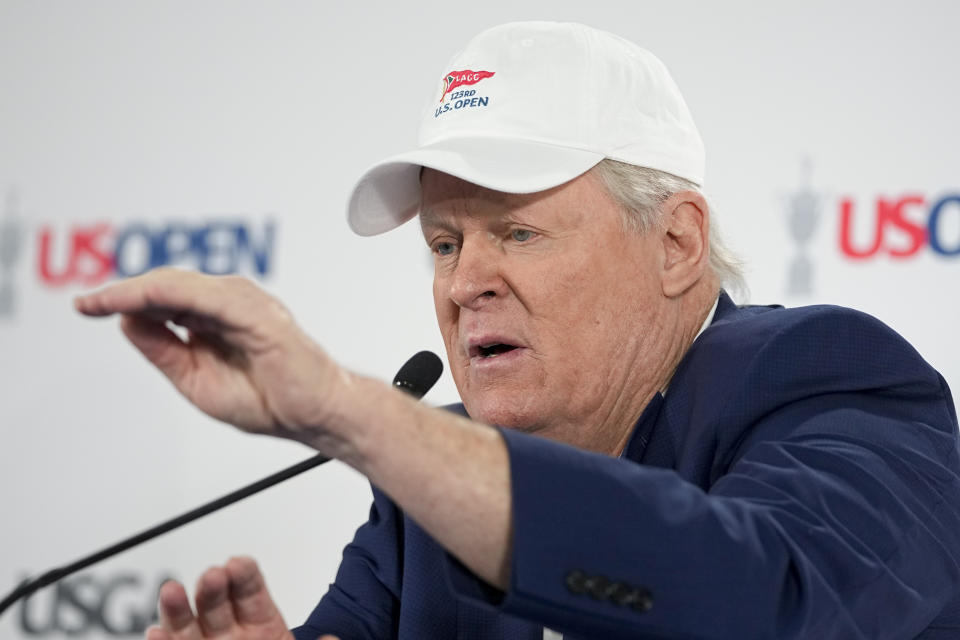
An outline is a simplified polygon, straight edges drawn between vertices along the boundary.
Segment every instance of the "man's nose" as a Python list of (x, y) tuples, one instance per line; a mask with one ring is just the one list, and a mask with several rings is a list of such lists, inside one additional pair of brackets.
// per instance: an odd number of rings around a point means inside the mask
[(465, 238), (460, 249), (456, 267), (449, 284), (449, 296), (460, 307), (476, 309), (487, 304), (497, 297), (505, 294), (507, 288), (501, 272), (503, 254), (496, 244), (486, 239), (469, 239)]

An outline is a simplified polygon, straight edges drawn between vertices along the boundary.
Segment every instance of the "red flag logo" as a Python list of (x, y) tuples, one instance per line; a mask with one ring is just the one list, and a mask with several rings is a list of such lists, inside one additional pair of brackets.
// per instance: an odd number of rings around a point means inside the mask
[(475, 84), (484, 79), (494, 76), (496, 72), (482, 71), (464, 70), (462, 71), (452, 71), (446, 74), (443, 80), (443, 89), (440, 101), (442, 103), (447, 94), (459, 86), (470, 85)]

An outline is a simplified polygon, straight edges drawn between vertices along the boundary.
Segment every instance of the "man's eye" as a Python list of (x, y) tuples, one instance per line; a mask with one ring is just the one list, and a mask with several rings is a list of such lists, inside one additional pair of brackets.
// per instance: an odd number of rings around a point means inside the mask
[(435, 245), (434, 251), (439, 255), (444, 256), (449, 255), (453, 253), (455, 249), (453, 243), (447, 242), (440, 242)]
[(532, 238), (533, 234), (530, 230), (524, 229), (514, 229), (511, 233), (512, 239), (518, 242), (525, 242)]

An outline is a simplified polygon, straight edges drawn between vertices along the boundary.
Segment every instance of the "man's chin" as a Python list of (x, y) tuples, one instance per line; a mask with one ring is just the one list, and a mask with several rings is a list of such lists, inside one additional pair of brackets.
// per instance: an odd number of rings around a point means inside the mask
[(530, 432), (538, 431), (543, 422), (542, 415), (525, 403), (499, 399), (493, 402), (488, 399), (472, 402), (464, 400), (464, 404), (468, 413), (472, 419), (483, 423), (519, 431)]

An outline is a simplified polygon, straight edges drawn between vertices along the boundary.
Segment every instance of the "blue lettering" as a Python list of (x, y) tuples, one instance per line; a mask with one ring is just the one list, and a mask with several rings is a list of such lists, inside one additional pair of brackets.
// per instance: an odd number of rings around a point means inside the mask
[(240, 225), (221, 223), (209, 223), (208, 225), (195, 230), (192, 237), (193, 248), (196, 256), (198, 269), (207, 274), (221, 275), (234, 273), (238, 270), (237, 247), (237, 235), (236, 230)]
[[(939, 200), (931, 209), (928, 224), (928, 235), (931, 248), (935, 252), (945, 256), (953, 256), (960, 255), (960, 238), (952, 248), (947, 247), (941, 242), (940, 233), (940, 219), (945, 207), (949, 204), (960, 205), (960, 195), (950, 195)], [(956, 206), (953, 209), (960, 214), (960, 207)]]
[(265, 276), (270, 271), (274, 246), (275, 232), (275, 223), (271, 221), (265, 224), (263, 236), (258, 245), (251, 236), (247, 228), (243, 226), (237, 227), (237, 244), (240, 252), (248, 253), (252, 261), (253, 268), (258, 275)]
[[(120, 277), (130, 277), (139, 275), (158, 265), (154, 264), (153, 255), (155, 249), (150, 231), (145, 225), (135, 224), (122, 229), (118, 234), (116, 239), (114, 260), (116, 272)], [(132, 254), (134, 259), (129, 258)]]
[(257, 275), (264, 276), (271, 270), (276, 232), (276, 224), (272, 221), (266, 223), (262, 234), (257, 238), (248, 227), (242, 224), (221, 222), (215, 223), (196, 229), (192, 235), (192, 247), (196, 257), (198, 269), (208, 274), (222, 274), (235, 273), (241, 270), (244, 257), (249, 258), (249, 269)]
[(152, 252), (151, 267), (181, 263), (185, 261), (191, 256), (192, 233), (187, 225), (172, 223), (156, 234), (152, 240)]
[(267, 222), (259, 233), (247, 225), (230, 221), (217, 221), (199, 226), (172, 223), (155, 231), (142, 224), (133, 224), (118, 231), (114, 251), (114, 263), (117, 275), (121, 277), (136, 276), (154, 268), (166, 265), (193, 267), (205, 273), (220, 275), (239, 272), (245, 266), (253, 274), (261, 277), (267, 275), (272, 267), (277, 224), (272, 221)]
[(435, 117), (451, 109), (458, 109), (470, 107), (487, 106), (489, 102), (489, 96), (483, 96), (456, 100), (455, 102), (444, 104), (442, 107), (438, 107), (435, 112)]

